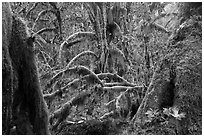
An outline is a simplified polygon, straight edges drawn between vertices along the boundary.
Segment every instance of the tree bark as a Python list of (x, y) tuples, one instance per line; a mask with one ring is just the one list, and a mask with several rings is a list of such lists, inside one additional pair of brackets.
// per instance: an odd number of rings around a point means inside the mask
[(33, 46), (34, 38), (30, 36), (27, 30), (27, 27), (24, 22), (19, 18), (13, 15), (12, 15), (9, 3), (2, 3), (3, 18), (3, 33), (2, 37), (3, 43), (3, 95), (2, 99), (3, 101), (3, 119), (6, 122), (3, 125), (3, 131), (5, 131), (5, 134), (49, 134), (48, 127), (48, 114), (47, 107), (42, 94), (38, 78), (38, 74), (37, 69), (35, 62), (34, 48)]

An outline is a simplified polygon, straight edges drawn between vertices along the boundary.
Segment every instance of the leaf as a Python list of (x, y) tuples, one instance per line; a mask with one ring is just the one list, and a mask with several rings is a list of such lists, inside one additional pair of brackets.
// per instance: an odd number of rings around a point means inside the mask
[(176, 106), (175, 108), (172, 108), (173, 114), (171, 114), (172, 116), (179, 120), (181, 120), (181, 118), (185, 118), (185, 113), (180, 113), (179, 115), (179, 110)]
[(166, 108), (164, 108), (163, 113), (167, 115), (168, 116), (170, 116), (170, 110)]
[(157, 110), (149, 109), (151, 110), (149, 110), (144, 114), (148, 115), (149, 119), (150, 118), (157, 116), (158, 114)]
[(144, 114), (148, 115), (152, 114), (152, 111), (149, 110)]
[(180, 113), (179, 115), (179, 109), (176, 107), (172, 107), (174, 108), (168, 108), (170, 109), (164, 108), (164, 109), (163, 113), (169, 116), (170, 116), (170, 115), (179, 120), (182, 120), (180, 119), (185, 118), (185, 113)]

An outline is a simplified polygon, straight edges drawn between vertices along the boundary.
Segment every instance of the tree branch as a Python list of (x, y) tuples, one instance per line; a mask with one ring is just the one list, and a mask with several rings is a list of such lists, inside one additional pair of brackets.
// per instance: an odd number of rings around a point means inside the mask
[(61, 10), (57, 7), (56, 2), (49, 2), (49, 4), (53, 7), (55, 11), (55, 15), (59, 24), (60, 34), (62, 34), (62, 21), (60, 11)]
[(34, 3), (30, 9), (28, 11), (26, 15), (27, 19), (28, 17), (32, 11), (36, 8), (39, 3), (38, 2), (34, 2)]
[(154, 22), (155, 23), (151, 23), (150, 26), (151, 30), (153, 28), (159, 31), (161, 31), (165, 33), (171, 33), (162, 26)]
[(70, 100), (64, 104), (63, 104), (61, 108), (55, 111), (50, 117), (50, 123), (52, 124), (54, 119), (58, 119), (56, 123), (53, 125), (53, 129), (57, 128), (58, 125), (68, 117), (71, 112), (71, 108), (74, 106), (80, 106), (85, 104), (86, 100), (90, 97), (91, 93), (87, 92), (84, 92), (79, 94), (75, 97), (74, 97)]
[(101, 73), (96, 75), (100, 78), (98, 79), (104, 79), (108, 77), (109, 79), (114, 81), (115, 82), (119, 82), (125, 84), (123, 85), (128, 85), (134, 87), (134, 84), (131, 83), (126, 80), (122, 77), (117, 74), (109, 73)]
[(127, 83), (121, 82), (123, 83), (115, 82), (113, 83), (104, 83), (104, 86), (107, 87), (120, 86), (127, 86), (134, 87), (137, 86), (131, 83)]
[(100, 84), (103, 88), (103, 84), (102, 81), (96, 76), (98, 75), (94, 75), (90, 74), (91, 75), (86, 75), (81, 78), (75, 79), (71, 82), (69, 83), (65, 86), (60, 89), (63, 91), (67, 88), (70, 87), (76, 89), (80, 86), (79, 82), (85, 80), (89, 83), (87, 84)]
[(142, 119), (138, 118), (142, 116), (143, 116), (144, 112), (144, 109), (146, 105), (147, 101), (147, 100), (149, 97), (151, 93), (151, 91), (154, 85), (157, 78), (162, 65), (164, 63), (165, 59), (163, 59), (161, 64), (157, 66), (154, 72), (150, 83), (148, 87), (144, 97), (139, 107), (137, 112), (133, 118), (132, 117), (131, 123), (137, 121), (138, 123), (138, 119), (141, 123)]
[(54, 76), (52, 78), (48, 84), (47, 83), (46, 88), (47, 86), (51, 86), (56, 80), (60, 80), (58, 79), (60, 78), (64, 75), (68, 73), (72, 73), (84, 76), (87, 75), (91, 75), (86, 77), (89, 77), (90, 79), (90, 77), (97, 81), (101, 83), (101, 85), (103, 85), (101, 81), (95, 73), (90, 70), (88, 70), (90, 69), (84, 66), (78, 65), (80, 66), (76, 66), (71, 68), (67, 68), (63, 69)]
[(55, 97), (60, 96), (61, 98), (62, 94), (62, 91), (58, 90), (57, 91), (50, 94), (44, 94), (43, 96), (47, 103), (48, 102), (52, 102), (55, 98)]
[(128, 89), (129, 90), (134, 90), (132, 89), (140, 90), (144, 88), (144, 86), (137, 86), (133, 87), (123, 86), (114, 86), (112, 87), (103, 87), (104, 90), (112, 92), (120, 92)]
[(97, 40), (96, 34), (92, 32), (77, 32), (73, 34), (68, 37), (60, 46), (59, 54), (59, 58), (61, 61), (62, 56), (62, 52), (64, 49), (65, 46), (67, 50), (69, 48), (71, 47), (71, 46), (77, 43), (84, 41), (88, 39), (91, 41), (93, 40)]
[(48, 32), (56, 31), (56, 28), (44, 28), (40, 30), (33, 34), (32, 37), (35, 37), (36, 35), (40, 35), (41, 33)]
[(80, 53), (71, 60), (66, 67), (67, 68), (69, 68), (73, 62), (77, 60), (79, 58), (86, 55), (91, 55), (95, 57), (97, 59), (98, 59), (97, 55), (92, 51), (85, 51)]
[(40, 18), (42, 16), (49, 12), (53, 13), (55, 16), (55, 12), (53, 10), (49, 9), (47, 10), (42, 10), (38, 15), (35, 21), (34, 22), (33, 27), (32, 25), (32, 30), (34, 30), (34, 29), (36, 25), (36, 24)]

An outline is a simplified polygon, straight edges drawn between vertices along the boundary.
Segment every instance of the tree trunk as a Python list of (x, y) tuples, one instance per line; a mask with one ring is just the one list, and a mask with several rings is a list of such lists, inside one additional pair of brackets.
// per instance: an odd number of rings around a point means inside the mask
[(47, 107), (42, 94), (38, 78), (38, 74), (35, 62), (34, 48), (33, 45), (34, 38), (29, 35), (27, 28), (23, 21), (19, 18), (12, 15), (9, 3), (2, 3), (2, 9), (3, 13), (2, 24), (3, 32), (2, 36), (3, 46), (3, 93), (2, 97), (3, 103), (3, 117), (3, 134), (49, 134), (48, 127), (48, 118)]

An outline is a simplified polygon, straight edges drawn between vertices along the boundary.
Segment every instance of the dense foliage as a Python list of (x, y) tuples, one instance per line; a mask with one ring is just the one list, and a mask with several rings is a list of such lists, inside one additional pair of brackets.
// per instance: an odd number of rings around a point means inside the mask
[[(41, 87), (49, 109), (50, 119), (50, 130), (52, 134), (202, 134), (202, 15), (202, 3), (145, 2), (145, 3), (134, 2), (106, 3), (69, 3), (61, 2), (39, 3), (15, 2), (11, 4), (13, 12), (25, 20), (30, 32), (35, 36), (35, 54)], [(160, 98), (165, 99), (166, 93), (161, 97), (160, 93), (164, 88), (163, 82), (171, 78), (172, 71), (175, 72), (174, 82), (175, 86), (175, 99), (173, 106), (159, 110), (158, 105)], [(168, 66), (175, 66), (174, 70)]]

